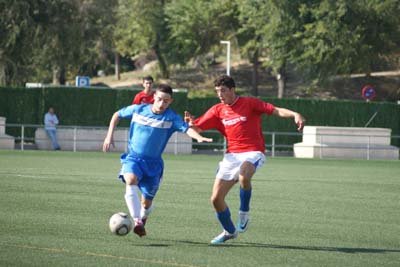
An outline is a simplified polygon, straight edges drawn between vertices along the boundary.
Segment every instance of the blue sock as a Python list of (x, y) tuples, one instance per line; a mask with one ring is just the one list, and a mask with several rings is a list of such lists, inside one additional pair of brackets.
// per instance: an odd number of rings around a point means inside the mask
[(234, 233), (236, 229), (231, 219), (231, 214), (229, 208), (227, 207), (224, 211), (220, 212), (217, 212), (217, 217), (224, 229), (228, 232), (232, 234)]
[(248, 212), (250, 208), (249, 205), (250, 205), (250, 201), (251, 197), (252, 189), (246, 190), (240, 187), (240, 211)]

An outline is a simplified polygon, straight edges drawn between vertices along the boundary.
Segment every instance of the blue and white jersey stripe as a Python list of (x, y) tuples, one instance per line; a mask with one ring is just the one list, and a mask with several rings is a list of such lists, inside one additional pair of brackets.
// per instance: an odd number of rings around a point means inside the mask
[(150, 118), (146, 116), (144, 116), (140, 114), (135, 113), (132, 117), (132, 122), (140, 124), (145, 125), (156, 128), (161, 128), (168, 129), (172, 127), (172, 122), (170, 121), (165, 121), (157, 119)]
[(183, 121), (182, 117), (169, 108), (162, 114), (156, 114), (151, 111), (152, 105), (133, 105), (125, 107), (118, 111), (119, 118), (131, 119), (129, 134), (128, 153), (134, 154), (141, 157), (157, 159), (161, 158), (161, 156), (170, 137), (175, 131), (186, 132), (189, 127), (187, 123)]

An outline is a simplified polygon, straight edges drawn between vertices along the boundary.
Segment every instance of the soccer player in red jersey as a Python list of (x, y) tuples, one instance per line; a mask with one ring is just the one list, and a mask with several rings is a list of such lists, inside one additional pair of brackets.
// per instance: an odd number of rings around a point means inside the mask
[(154, 97), (153, 99), (154, 93), (153, 89), (152, 91), (152, 86), (154, 82), (154, 80), (151, 76), (147, 76), (143, 78), (143, 82), (142, 84), (144, 88), (142, 91), (135, 95), (135, 96), (132, 102), (132, 106), (134, 104), (153, 104), (154, 102)]
[[(185, 112), (185, 119), (199, 132), (210, 129), (217, 129), (227, 140), (227, 150), (222, 161), (220, 162), (213, 188), (211, 199), (219, 221), (223, 228), (223, 232), (212, 240), (210, 244), (220, 244), (230, 239), (236, 238), (239, 233), (246, 231), (249, 224), (249, 219), (250, 201), (252, 190), (251, 179), (257, 169), (261, 167), (265, 161), (265, 144), (262, 132), (261, 119), (262, 114), (273, 115), (284, 118), (293, 118), (299, 131), (303, 130), (305, 119), (298, 113), (284, 108), (276, 107), (259, 99), (251, 97), (241, 97), (236, 95), (235, 90), (235, 83), (232, 77), (226, 75), (222, 75), (214, 81), (215, 88), (217, 95), (221, 102), (213, 106), (201, 116), (195, 120), (189, 112)], [(229, 208), (225, 200), (226, 195), (237, 181), (239, 181), (240, 187), (240, 205), (238, 222), (236, 228), (232, 221)]]

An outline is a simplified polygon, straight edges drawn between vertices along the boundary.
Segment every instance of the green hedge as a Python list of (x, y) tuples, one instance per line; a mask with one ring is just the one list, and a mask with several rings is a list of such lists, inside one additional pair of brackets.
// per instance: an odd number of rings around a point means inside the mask
[[(358, 127), (364, 127), (376, 111), (377, 112), (376, 116), (368, 126), (371, 127), (392, 128), (393, 134), (400, 135), (400, 105), (392, 103), (373, 102), (369, 103), (358, 101), (333, 101), (285, 99), (280, 99), (264, 98), (264, 100), (272, 103), (277, 106), (284, 107), (295, 110), (301, 113), (306, 117), (308, 125), (335, 126)], [(268, 118), (268, 120), (273, 126), (283, 131), (293, 131), (294, 126), (275, 117)]]
[[(92, 125), (105, 125), (111, 116), (114, 109), (115, 111), (116, 92), (111, 90), (76, 88), (42, 88), (43, 105), (40, 106), (43, 115), (46, 112), (49, 106), (53, 106), (62, 125), (81, 125), (85, 126)], [(40, 119), (38, 123), (43, 123)]]
[(39, 117), (39, 112), (38, 108), (40, 105), (41, 98), (41, 94), (40, 90), (27, 90), (24, 88), (1, 88), (0, 95), (0, 115), (7, 117), (7, 122), (12, 123), (35, 123)]
[[(134, 96), (138, 91), (127, 89), (103, 89), (67, 87), (25, 88), (0, 88), (0, 116), (7, 117), (7, 123), (32, 124), (43, 124), (43, 117), (49, 106), (54, 106), (60, 119), (61, 125), (102, 126), (107, 126), (113, 113), (122, 107), (130, 105)], [(391, 103), (352, 101), (330, 101), (303, 99), (291, 99), (261, 98), (277, 106), (292, 109), (301, 113), (306, 117), (308, 125), (363, 127), (377, 110), (377, 115), (368, 127), (392, 128), (392, 135), (400, 135), (400, 105)], [(202, 114), (210, 107), (220, 101), (215, 97), (187, 99), (187, 92), (175, 92), (172, 107), (176, 112), (182, 115), (185, 110), (189, 110), (193, 115), (198, 116)], [(267, 115), (263, 120), (263, 127), (264, 131), (296, 132), (296, 127), (292, 120), (287, 120)], [(301, 141), (301, 136), (281, 136), (276, 143), (292, 143)], [(10, 128), (6, 132), (15, 136), (19, 136), (19, 130)], [(130, 122), (124, 121), (120, 126), (128, 126)], [(396, 139), (394, 143), (399, 146), (400, 140)], [(218, 141), (224, 140), (217, 134)], [(272, 142), (267, 135), (267, 143)]]
[[(122, 107), (130, 105), (135, 94), (140, 91), (125, 89), (120, 90), (112, 89), (80, 88), (74, 87), (56, 87), (34, 88), (0, 88), (0, 116), (7, 117), (7, 123), (26, 124), (43, 124), (44, 115), (50, 106), (54, 106), (61, 125), (66, 126), (70, 125), (89, 126), (107, 126), (113, 113)], [(187, 92), (176, 92), (174, 95), (173, 109), (181, 115), (187, 108)], [(16, 128), (8, 128), (7, 133), (14, 136), (20, 136), (20, 130)], [(125, 120), (120, 123), (120, 126), (125, 127), (129, 126), (129, 121)], [(35, 129), (29, 129), (26, 135), (31, 138)]]
[[(377, 110), (377, 114), (368, 127), (374, 127), (391, 128), (394, 134), (400, 135), (400, 106), (394, 103), (380, 102), (344, 101), (330, 101), (306, 99), (281, 99), (265, 97), (261, 99), (276, 106), (291, 109), (299, 112), (303, 114), (307, 121), (307, 125), (333, 126), (364, 127), (365, 125)], [(292, 121), (279, 118), (272, 116), (266, 116), (263, 122), (264, 129), (268, 131), (276, 131), (291, 132), (296, 131), (296, 127)], [(191, 113), (197, 116), (202, 114), (211, 106), (219, 102), (218, 98), (196, 98), (188, 100)]]
[[(39, 108), (41, 105), (42, 99), (40, 90), (27, 90), (24, 88), (1, 88), (0, 93), (0, 116), (7, 118), (6, 123), (10, 123), (31, 124), (37, 123), (38, 119), (42, 116), (41, 111)], [(15, 136), (20, 136), (20, 129), (16, 128), (7, 128), (5, 133)], [(25, 133), (28, 136), (33, 136), (34, 129), (28, 128)]]
[[(353, 127), (364, 127), (376, 111), (378, 113), (367, 127), (391, 128), (393, 135), (400, 135), (400, 105), (392, 103), (352, 101), (329, 101), (317, 100), (264, 98), (262, 99), (277, 106), (292, 109), (301, 113), (305, 116), (307, 125), (332, 126)], [(267, 117), (264, 121), (264, 129), (279, 131), (295, 131), (295, 125), (289, 120), (285, 120), (275, 117)], [(286, 137), (287, 142), (299, 142), (301, 139), (294, 137)], [(392, 139), (393, 145), (400, 145), (400, 139)]]
[[(305, 116), (307, 125), (330, 126), (355, 127), (364, 127), (373, 115), (378, 112), (368, 127), (391, 128), (393, 135), (400, 135), (400, 105), (394, 103), (380, 102), (346, 101), (330, 101), (307, 99), (287, 99), (269, 98), (265, 97), (261, 99), (276, 106), (291, 109), (299, 112)], [(268, 132), (296, 132), (296, 126), (292, 120), (288, 120), (272, 116), (264, 116), (263, 121), (263, 129)], [(201, 115), (211, 106), (220, 101), (215, 97), (210, 98), (194, 98), (188, 100), (191, 113), (197, 116)], [(301, 136), (279, 136), (276, 140), (276, 144), (291, 144), (297, 142), (301, 142)], [(400, 139), (395, 139), (391, 142), (399, 147)], [(266, 141), (267, 145), (271, 143), (271, 136), (267, 134)]]

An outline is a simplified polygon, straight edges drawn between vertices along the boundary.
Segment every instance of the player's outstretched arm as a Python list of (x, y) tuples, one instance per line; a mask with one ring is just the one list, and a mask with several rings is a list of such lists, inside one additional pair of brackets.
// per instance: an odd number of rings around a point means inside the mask
[(108, 131), (103, 144), (103, 152), (105, 152), (109, 151), (111, 146), (115, 147), (113, 137), (114, 130), (117, 125), (119, 121), (119, 119), (118, 112), (115, 112), (112, 117), (110, 122)]
[(191, 127), (187, 130), (186, 134), (192, 138), (197, 140), (197, 141), (201, 143), (202, 142), (212, 142), (213, 140), (212, 138), (208, 138), (204, 137), (197, 132), (196, 130)]
[(193, 125), (194, 117), (189, 111), (184, 111), (184, 121), (190, 125), (188, 126), (192, 126)]
[(184, 121), (188, 123), (190, 127), (196, 131), (198, 133), (202, 133), (200, 132), (204, 131), (195, 125), (194, 124), (194, 117), (190, 112), (186, 111), (184, 113)]
[(305, 123), (305, 121), (304, 117), (300, 114), (291, 110), (284, 108), (275, 107), (273, 114), (279, 117), (286, 118), (294, 118), (294, 120), (298, 128), (297, 129), (298, 131), (302, 131), (304, 127)]

